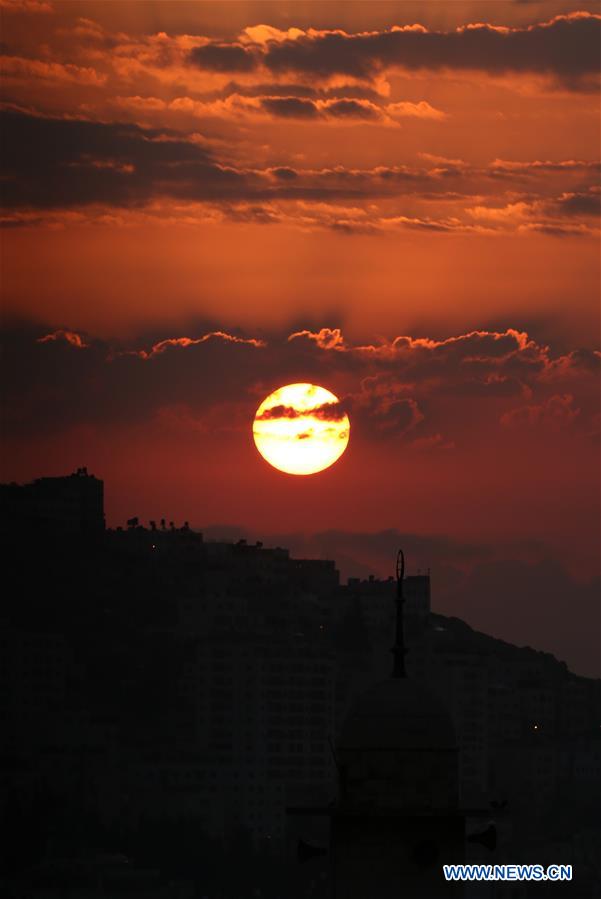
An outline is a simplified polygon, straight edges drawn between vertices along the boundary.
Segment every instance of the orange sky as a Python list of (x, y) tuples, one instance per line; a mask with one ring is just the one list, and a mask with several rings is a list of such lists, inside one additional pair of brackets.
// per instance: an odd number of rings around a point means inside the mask
[[(109, 523), (120, 523), (132, 515), (234, 525), (258, 535), (330, 530), (371, 532), (385, 528), (503, 547), (513, 557), (557, 557), (580, 579), (598, 572), (599, 23), (598, 4), (566, 2), (202, 3), (0, 0), (3, 36), (3, 270), (5, 429), (2, 477), (15, 480), (66, 472), (84, 463), (105, 479)], [(266, 393), (292, 380), (320, 383), (348, 402), (353, 434), (347, 453), (329, 471), (300, 481), (267, 468), (252, 445), (251, 421)]]
[[(541, 322), (546, 336), (594, 346), (597, 330), (599, 129), (596, 52), (588, 46), (598, 27), (595, 5), (556, 2), (418, 3), (54, 3), (31, 0), (2, 0), (4, 102), (32, 122), (20, 125), (14, 141), (57, 146), (57, 158), (20, 158), (7, 177), (20, 185), (20, 197), (9, 190), (3, 242), (5, 312), (112, 336), (146, 327), (181, 328), (203, 315), (247, 327), (293, 322), (305, 316), (331, 326), (345, 322), (358, 338), (402, 333), (450, 334), (492, 323), (515, 326)], [(141, 154), (145, 131), (183, 146), (184, 156), (197, 152), (207, 171), (188, 175), (177, 147), (164, 170)], [(308, 45), (313, 55), (282, 68), (269, 54)], [(240, 53), (245, 60), (190, 61), (207, 48)], [(440, 45), (386, 47), (382, 39), (443, 39)], [(336, 70), (324, 71), (339, 51), (330, 41), (354, 42)], [(68, 134), (73, 119), (95, 126), (103, 133)], [(115, 136), (120, 123), (134, 128), (125, 144)], [(418, 23), (427, 33), (391, 31)], [(467, 35), (470, 42), (455, 49), (451, 42)], [(505, 45), (487, 47), (491, 37)]]

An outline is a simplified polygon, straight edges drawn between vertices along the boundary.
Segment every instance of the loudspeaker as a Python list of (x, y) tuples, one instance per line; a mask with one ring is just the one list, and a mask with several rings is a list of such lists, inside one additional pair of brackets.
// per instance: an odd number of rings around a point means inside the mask
[(467, 842), (480, 844), (492, 851), (496, 848), (497, 842), (497, 830), (495, 825), (491, 823), (486, 830), (467, 837)]

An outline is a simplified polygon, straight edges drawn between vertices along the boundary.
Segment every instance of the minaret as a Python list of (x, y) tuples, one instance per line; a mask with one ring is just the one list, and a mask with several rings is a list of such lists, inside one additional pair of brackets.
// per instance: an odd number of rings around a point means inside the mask
[(400, 548), (397, 555), (396, 570), (396, 580), (397, 584), (396, 601), (396, 626), (395, 643), (391, 651), (394, 659), (392, 677), (397, 678), (407, 678), (405, 659), (406, 651), (404, 639), (404, 604), (403, 585), (405, 564), (403, 551)]
[(403, 551), (399, 549), (396, 561), (396, 614), (392, 672), (388, 678), (373, 685), (355, 700), (340, 730), (336, 750), (341, 780), (340, 799), (333, 812), (331, 839), (335, 899), (439, 899), (462, 892), (461, 884), (455, 889), (442, 878), (442, 863), (460, 863), (465, 855), (464, 838), (465, 818), (458, 808), (458, 786), (457, 743), (452, 720), (442, 701), (425, 684), (407, 676), (405, 661), (406, 652), (403, 615), (405, 559)]

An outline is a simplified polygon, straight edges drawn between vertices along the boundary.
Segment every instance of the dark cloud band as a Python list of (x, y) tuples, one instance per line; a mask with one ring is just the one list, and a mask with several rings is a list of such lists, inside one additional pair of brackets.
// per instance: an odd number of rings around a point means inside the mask
[[(375, 345), (352, 346), (343, 340), (328, 340), (335, 332), (298, 332), (290, 342), (284, 334), (267, 341), (252, 337), (237, 336), (215, 329), (202, 335), (161, 339), (149, 349), (124, 348), (69, 329), (51, 330), (19, 326), (5, 333), (2, 343), (3, 424), (6, 437), (61, 431), (76, 424), (117, 425), (150, 419), (162, 409), (185, 406), (201, 417), (212, 410), (230, 424), (237, 409), (241, 427), (249, 427), (266, 383), (322, 382), (326, 362), (329, 384), (342, 401), (323, 404), (309, 413), (282, 405), (267, 410), (262, 419), (288, 418), (340, 422), (348, 412), (357, 431), (371, 439), (400, 437), (445, 446), (460, 436), (473, 418), (509, 434), (517, 427), (542, 428), (549, 426), (587, 429), (597, 409), (597, 379), (601, 354), (585, 349), (557, 356), (526, 334), (510, 329), (504, 332), (480, 331), (439, 340), (405, 337)], [(217, 384), (213, 372), (221, 372)]]
[(282, 405), (273, 406), (264, 410), (261, 415), (257, 416), (257, 420), (299, 419), (312, 418), (323, 421), (341, 421), (346, 417), (346, 413), (340, 403), (326, 403), (310, 409), (303, 410), (288, 406)]
[[(142, 210), (155, 200), (219, 205), (225, 218), (270, 224), (282, 221), (288, 213), (274, 204), (294, 202), (330, 204), (331, 212), (316, 210), (318, 224), (344, 232), (382, 233), (398, 227), (441, 233), (486, 227), (502, 227), (513, 221), (499, 206), (464, 209), (463, 219), (456, 216), (441, 218), (364, 210), (354, 219), (346, 215), (344, 208), (334, 209), (332, 205), (365, 201), (416, 198), (430, 200), (498, 195), (501, 180), (503, 192), (528, 189), (531, 200), (511, 207), (519, 212), (517, 224), (566, 230), (559, 218), (582, 216), (586, 233), (590, 232), (590, 221), (598, 207), (598, 163), (580, 160), (509, 163), (496, 159), (487, 166), (474, 166), (460, 161), (423, 156), (418, 166), (400, 165), (358, 169), (341, 166), (316, 169), (276, 166), (262, 169), (227, 166), (209, 150), (169, 129), (143, 128), (135, 124), (109, 123), (35, 115), (12, 107), (0, 111), (0, 128), (2, 132), (1, 191), (6, 214), (2, 221), (7, 226), (20, 224), (19, 211), (61, 210), (73, 207), (114, 206), (134, 212)], [(321, 105), (320, 114), (355, 118), (358, 114), (372, 116), (369, 101), (336, 100)], [(275, 103), (301, 102), (289, 97), (270, 99)], [(555, 189), (557, 202), (549, 202), (551, 189)]]
[(269, 40), (263, 45), (215, 44), (192, 49), (188, 62), (215, 71), (246, 71), (265, 66), (273, 74), (296, 73), (323, 78), (342, 75), (367, 81), (388, 68), (419, 69), (483, 70), (489, 73), (524, 72), (551, 74), (576, 86), (579, 79), (598, 73), (600, 60), (600, 17), (586, 12), (557, 16), (550, 21), (523, 28), (500, 27), (482, 23), (467, 25), (450, 32), (433, 32), (421, 26), (395, 27), (389, 31), (349, 34), (339, 30), (309, 33), (286, 40)]

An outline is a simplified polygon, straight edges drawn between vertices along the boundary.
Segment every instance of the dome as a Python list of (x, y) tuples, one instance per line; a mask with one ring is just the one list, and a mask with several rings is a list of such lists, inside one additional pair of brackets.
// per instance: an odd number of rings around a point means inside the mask
[(457, 745), (453, 723), (441, 700), (425, 686), (408, 678), (390, 678), (374, 685), (358, 699), (346, 717), (338, 743), (338, 749), (361, 750), (379, 749), (384, 750), (454, 750)]
[(343, 803), (348, 806), (388, 809), (449, 809), (457, 807), (459, 786), (457, 745), (452, 721), (441, 700), (424, 685), (407, 678), (391, 678), (373, 686), (358, 699), (345, 720), (337, 746)]

